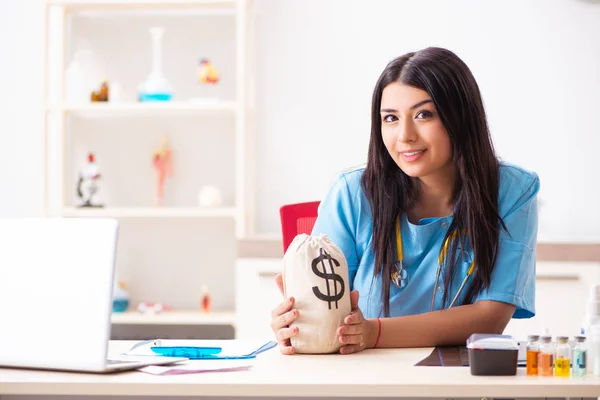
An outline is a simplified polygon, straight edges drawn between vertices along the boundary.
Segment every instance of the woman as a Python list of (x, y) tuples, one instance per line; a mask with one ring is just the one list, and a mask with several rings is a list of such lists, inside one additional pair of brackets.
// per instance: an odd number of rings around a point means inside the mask
[[(347, 354), (374, 347), (410, 347), (461, 344), (473, 333), (501, 333), (511, 318), (531, 318), (534, 314), (535, 268), (535, 249), (537, 233), (537, 196), (540, 182), (536, 174), (499, 161), (494, 151), (478, 86), (468, 67), (452, 52), (439, 48), (428, 48), (415, 53), (409, 53), (391, 61), (380, 76), (373, 94), (371, 134), (366, 167), (340, 174), (321, 203), (313, 234), (326, 234), (343, 251), (348, 263), (352, 311), (338, 331), (342, 354)], [(272, 326), (283, 354), (293, 354), (289, 339), (299, 332), (287, 326), (299, 316), (292, 298), (273, 309)], [(275, 280), (281, 289), (282, 283), (279, 274)]]

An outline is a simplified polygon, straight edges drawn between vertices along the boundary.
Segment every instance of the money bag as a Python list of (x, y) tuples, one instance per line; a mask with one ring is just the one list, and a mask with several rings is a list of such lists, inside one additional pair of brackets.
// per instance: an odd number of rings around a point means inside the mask
[(295, 307), (299, 312), (298, 318), (289, 327), (298, 327), (299, 333), (291, 338), (291, 343), (297, 353), (314, 354), (337, 352), (341, 346), (338, 339), (337, 329), (342, 325), (345, 317), (351, 313), (350, 289), (348, 278), (348, 267), (347, 262), (341, 250), (325, 235), (313, 236), (301, 234), (296, 236), (288, 248), (283, 259), (283, 272), (284, 294), (285, 298), (295, 297)]

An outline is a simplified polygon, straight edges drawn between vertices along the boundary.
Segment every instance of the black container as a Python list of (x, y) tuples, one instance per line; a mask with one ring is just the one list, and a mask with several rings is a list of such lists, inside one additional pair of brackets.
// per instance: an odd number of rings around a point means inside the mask
[(518, 342), (508, 335), (474, 334), (467, 340), (468, 355), (471, 374), (474, 375), (501, 376), (512, 375), (516, 375), (518, 359)]

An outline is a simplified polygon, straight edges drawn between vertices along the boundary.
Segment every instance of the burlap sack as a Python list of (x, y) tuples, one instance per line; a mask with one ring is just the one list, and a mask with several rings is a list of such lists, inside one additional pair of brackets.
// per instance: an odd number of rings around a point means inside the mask
[(295, 307), (299, 312), (299, 317), (290, 327), (298, 326), (299, 334), (291, 338), (291, 343), (297, 353), (307, 353), (312, 354), (337, 352), (341, 346), (338, 339), (337, 330), (343, 323), (344, 318), (351, 313), (350, 290), (348, 279), (348, 267), (345, 257), (339, 248), (324, 235), (314, 236), (299, 234), (288, 247), (283, 259), (283, 271), (284, 295), (286, 299), (293, 296), (296, 300)]

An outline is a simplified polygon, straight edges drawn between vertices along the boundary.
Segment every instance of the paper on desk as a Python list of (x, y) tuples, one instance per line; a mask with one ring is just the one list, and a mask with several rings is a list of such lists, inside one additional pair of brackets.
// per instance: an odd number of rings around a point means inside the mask
[(154, 340), (149, 340), (137, 343), (128, 351), (123, 354), (128, 355), (138, 355), (157, 356), (150, 347), (159, 346), (166, 346), (213, 347), (219, 347), (223, 350), (217, 355), (220, 357), (229, 357), (233, 358), (242, 356), (255, 355), (272, 348), (278, 344), (274, 341), (238, 340), (182, 340), (160, 339)]
[(242, 360), (191, 360), (169, 366), (147, 366), (138, 369), (139, 371), (155, 375), (173, 375), (197, 373), (210, 372), (244, 371), (252, 367), (252, 361), (247, 359)]

